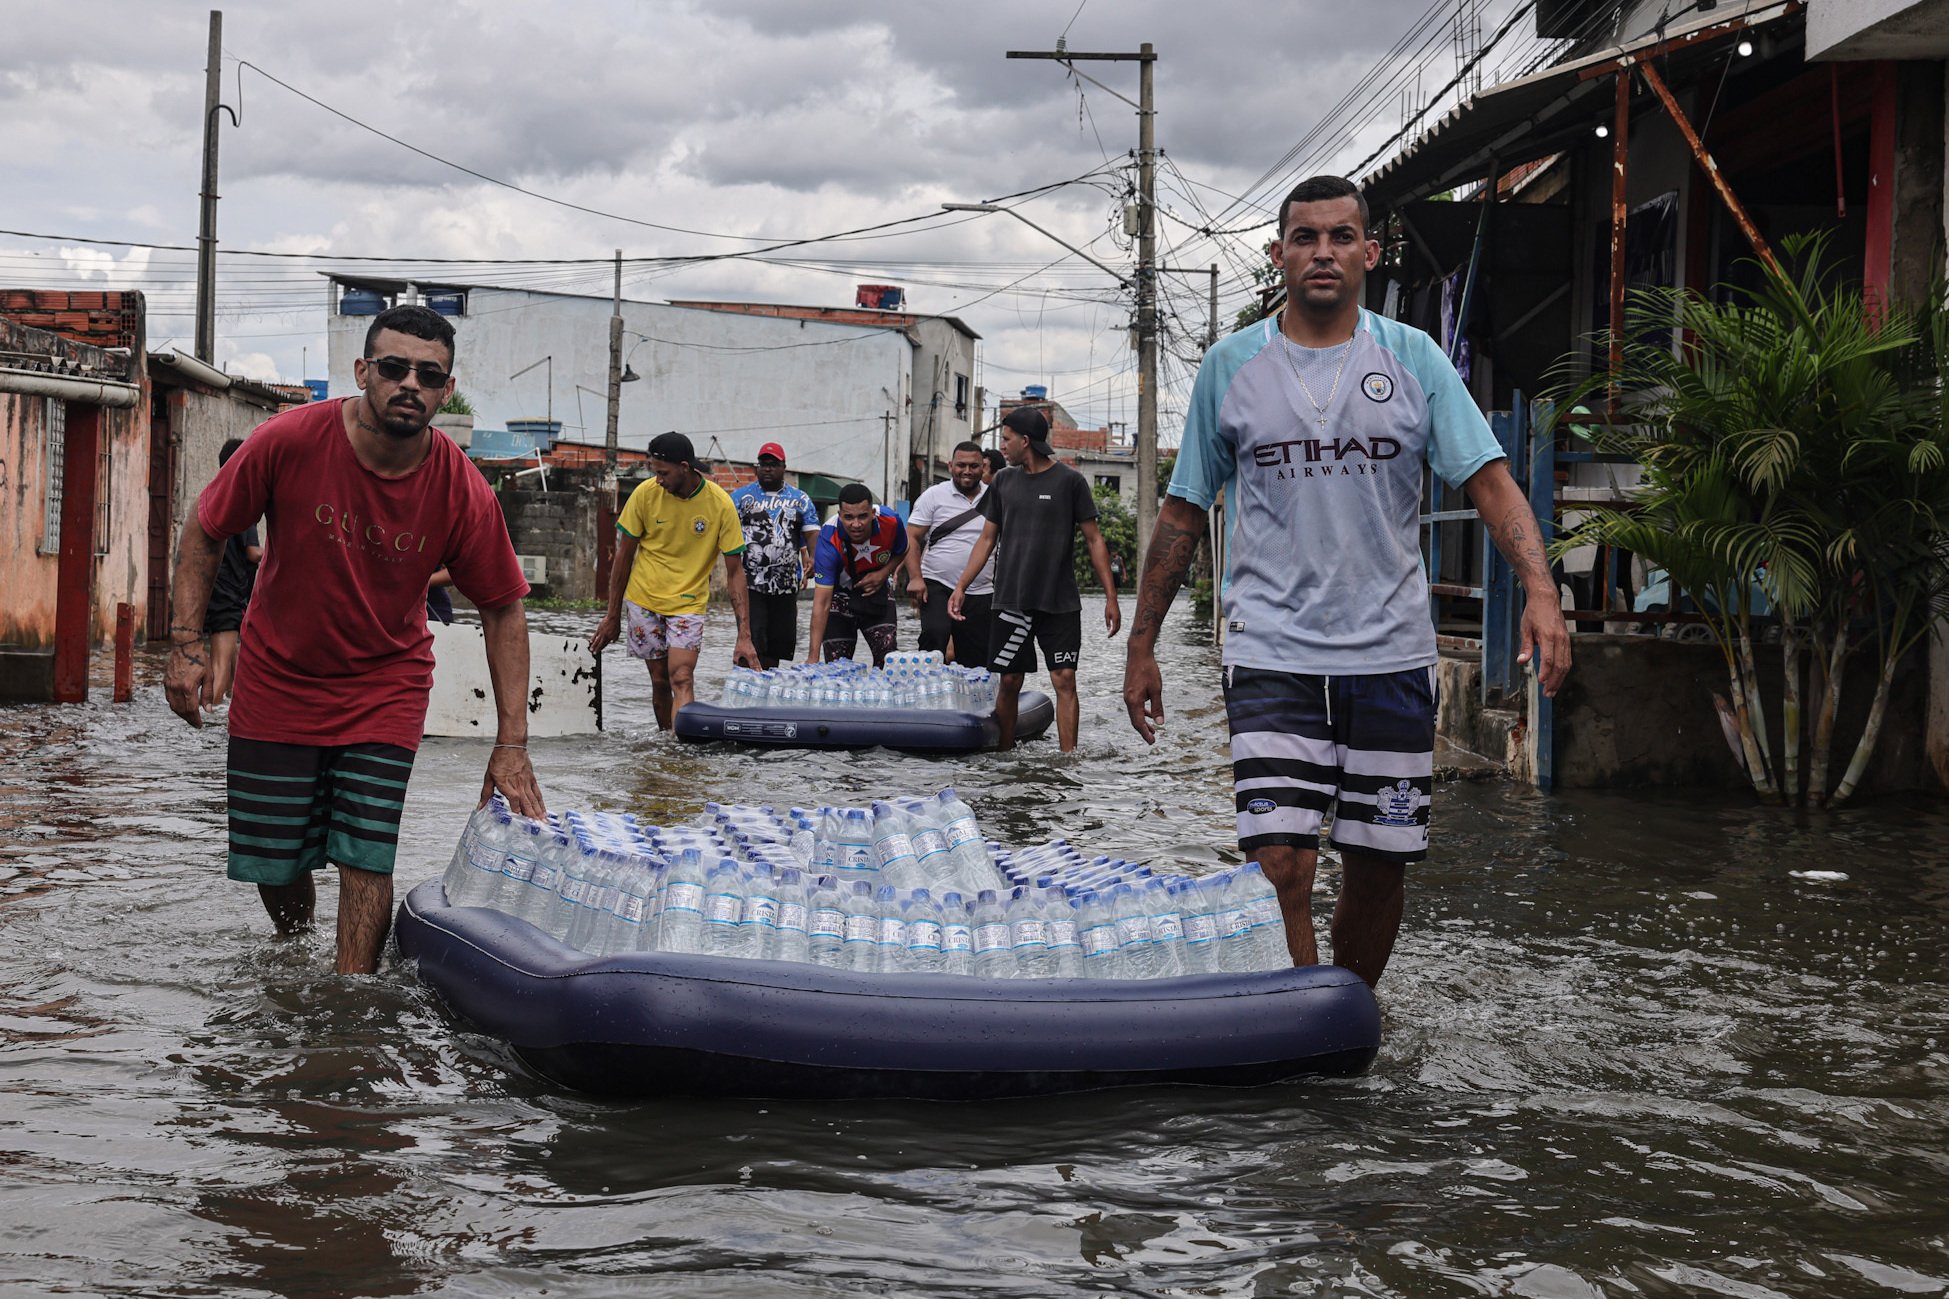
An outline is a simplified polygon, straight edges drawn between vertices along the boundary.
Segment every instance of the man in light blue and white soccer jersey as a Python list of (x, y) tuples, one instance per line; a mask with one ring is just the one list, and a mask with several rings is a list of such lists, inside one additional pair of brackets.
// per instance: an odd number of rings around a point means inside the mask
[(1340, 177), (1316, 177), (1297, 185), (1280, 209), (1280, 235), (1269, 251), (1284, 277), (1288, 303), (1279, 315), (1233, 335), (1207, 353), (1196, 381), (1174, 475), (1146, 555), (1127, 660), (1124, 697), (1134, 729), (1149, 743), (1164, 713), (1155, 639), (1222, 488), (1231, 522), (1223, 663), (1240, 846), (1277, 887), (1295, 965), (1319, 961), (1310, 903), (1322, 823), (1329, 812), (1345, 875), (1331, 924), (1334, 960), (1374, 985), (1391, 955), (1402, 912), (1405, 866), (1426, 856), (1435, 731), (1435, 637), (1418, 539), (1422, 463), (1465, 491), (1526, 587), (1521, 660), (1534, 663), (1545, 693), (1554, 694), (1571, 665), (1570, 641), (1535, 517), (1510, 475), (1498, 444), (1449, 361), (1427, 334), (1360, 309), (1364, 277), (1380, 256), (1358, 188)]

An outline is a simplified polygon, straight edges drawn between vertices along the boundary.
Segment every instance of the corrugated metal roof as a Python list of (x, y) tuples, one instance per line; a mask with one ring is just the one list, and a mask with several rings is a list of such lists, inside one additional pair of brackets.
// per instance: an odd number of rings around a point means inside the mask
[[(1742, 19), (1750, 26), (1773, 22), (1801, 12), (1799, 0), (1734, 0), (1692, 19), (1630, 41), (1605, 46), (1473, 95), (1444, 114), (1442, 118), (1360, 182), (1370, 204), (1384, 208), (1481, 179), (1491, 156), (1504, 168), (1546, 156), (1584, 138), (1614, 110), (1615, 90), (1609, 78), (1582, 79), (1584, 71), (1690, 35), (1701, 35), (1699, 50), (1717, 41), (1704, 33)], [(1681, 65), (1701, 57), (1683, 48), (1667, 56)]]

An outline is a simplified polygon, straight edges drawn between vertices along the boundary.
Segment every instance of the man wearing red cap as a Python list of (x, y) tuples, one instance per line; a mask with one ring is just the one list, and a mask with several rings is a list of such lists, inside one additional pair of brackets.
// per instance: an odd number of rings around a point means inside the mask
[(806, 493), (785, 483), (786, 456), (781, 444), (769, 441), (759, 448), (756, 459), (756, 480), (730, 493), (746, 540), (743, 561), (747, 580), (751, 635), (762, 666), (767, 669), (795, 660), (799, 592), (810, 577), (812, 545), (820, 526), (817, 508)]

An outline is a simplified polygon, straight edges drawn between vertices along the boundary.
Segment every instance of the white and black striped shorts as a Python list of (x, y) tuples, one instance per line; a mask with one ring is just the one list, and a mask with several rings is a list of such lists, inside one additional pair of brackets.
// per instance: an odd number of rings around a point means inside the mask
[(1381, 674), (1324, 677), (1237, 666), (1225, 668), (1225, 699), (1230, 729), (1239, 845), (1247, 851), (1272, 844), (1317, 849), (1323, 820), (1332, 812), (1331, 841), (1340, 849), (1398, 862), (1419, 861), (1427, 852), (1436, 714), (1435, 668), (1426, 667)]

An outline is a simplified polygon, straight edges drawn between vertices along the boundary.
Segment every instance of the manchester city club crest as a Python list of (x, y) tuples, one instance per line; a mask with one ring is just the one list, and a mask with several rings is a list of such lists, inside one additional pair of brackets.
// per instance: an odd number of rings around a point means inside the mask
[(1387, 402), (1391, 397), (1395, 388), (1392, 381), (1387, 375), (1379, 372), (1370, 372), (1361, 380), (1361, 390), (1371, 400), (1378, 403)]
[(1408, 827), (1415, 825), (1415, 813), (1422, 797), (1408, 780), (1402, 779), (1390, 787), (1384, 787), (1377, 792), (1375, 824)]
[(696, 518), (693, 524), (693, 530), (697, 533), (701, 534), (706, 530), (707, 524), (705, 519), (701, 518)]

